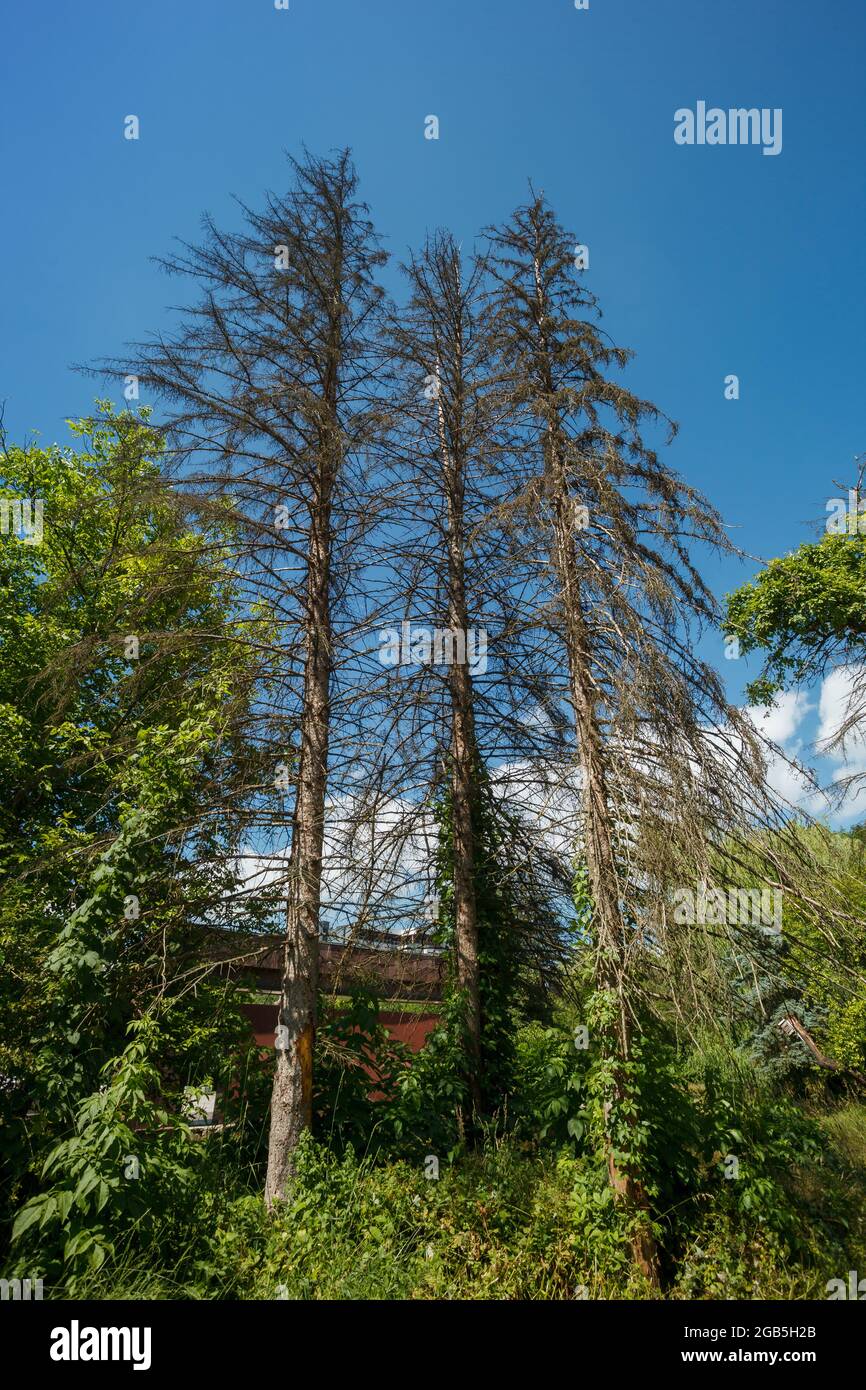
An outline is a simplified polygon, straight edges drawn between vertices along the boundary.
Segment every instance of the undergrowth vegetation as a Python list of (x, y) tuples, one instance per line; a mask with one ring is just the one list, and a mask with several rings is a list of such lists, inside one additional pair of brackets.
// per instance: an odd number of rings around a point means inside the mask
[[(761, 1077), (747, 1057), (716, 1038), (682, 1052), (659, 1038), (637, 1079), (649, 1125), (641, 1142), (664, 1270), (662, 1291), (644, 1284), (629, 1257), (626, 1228), (612, 1196), (601, 1146), (597, 1062), (575, 1045), (572, 1021), (565, 1016), (518, 1030), (514, 1106), (493, 1118), (472, 1148), (461, 1139), (459, 1106), (442, 1111), (450, 1041), (444, 1027), (413, 1070), (392, 1043), (386, 1093), (371, 1101), (369, 1075), (359, 1084), (355, 1059), (382, 1042), (370, 999), (363, 996), (324, 1029), (322, 1075), (335, 1081), (331, 1127), (302, 1140), (292, 1198), (269, 1216), (261, 1194), (268, 1068), (254, 1063), (223, 1129), (196, 1133), (147, 1099), (153, 1083), (147, 1064), (148, 1030), (139, 1030), (115, 1076), (79, 1116), (76, 1138), (57, 1147), (46, 1166), (44, 1189), (19, 1216), (15, 1266), (45, 1280), (47, 1297), (259, 1299), (461, 1299), (808, 1298), (823, 1297), (826, 1281), (866, 1262), (866, 1107), (812, 1086), (796, 1096)], [(134, 1157), (139, 1176), (123, 1178), (123, 1164)]]

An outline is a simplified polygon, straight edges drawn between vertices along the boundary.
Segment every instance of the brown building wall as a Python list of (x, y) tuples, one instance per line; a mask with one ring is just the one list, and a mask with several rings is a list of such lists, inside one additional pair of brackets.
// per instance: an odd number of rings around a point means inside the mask
[[(380, 1011), (379, 1020), (393, 1038), (403, 1043), (414, 1053), (420, 1052), (438, 1021), (438, 1015), (432, 1011), (421, 1014), (404, 1012), (397, 1010)], [(250, 1021), (257, 1044), (263, 1048), (274, 1048), (278, 1009), (277, 1003), (252, 1003), (243, 1006), (243, 1011)]]

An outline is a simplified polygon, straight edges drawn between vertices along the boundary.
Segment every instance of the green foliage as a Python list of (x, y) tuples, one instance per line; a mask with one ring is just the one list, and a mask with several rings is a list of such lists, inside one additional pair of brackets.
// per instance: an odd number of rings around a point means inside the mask
[(517, 1066), (513, 1114), (518, 1134), (530, 1140), (565, 1148), (579, 1145), (587, 1127), (585, 1105), (587, 1092), (588, 1052), (577, 1049), (574, 1037), (565, 1026), (546, 1026), (540, 1023), (532, 1023), (520, 1029), (516, 1038)]
[(82, 1268), (98, 1269), (120, 1239), (135, 1231), (145, 1246), (149, 1227), (159, 1220), (158, 1214), (176, 1208), (193, 1181), (196, 1154), (187, 1125), (155, 1099), (161, 1088), (160, 1074), (150, 1057), (156, 1040), (156, 1026), (150, 1018), (130, 1024), (131, 1040), (120, 1057), (103, 1068), (104, 1085), (80, 1103), (73, 1133), (50, 1150), (42, 1166), (43, 1189), (20, 1209), (13, 1228), (13, 1241), (21, 1268), (36, 1269), (48, 1279), (57, 1279), (62, 1268), (70, 1292), (74, 1292)]
[[(549, 1016), (550, 1004), (546, 986), (554, 975), (562, 931), (544, 882), (521, 837), (519, 824), (495, 798), (485, 769), (479, 764), (476, 774), (476, 795), (472, 810), (475, 867), (474, 884), (477, 927), (481, 1017), (481, 1054), (480, 1077), (483, 1114), (488, 1117), (507, 1108), (514, 1091), (516, 1059), (515, 1035), (520, 1023)], [(445, 998), (442, 1027), (447, 1037), (436, 1042), (439, 1069), (446, 1060), (458, 1068), (462, 1066), (465, 1002), (460, 999), (453, 962), (454, 928), (453, 814), (451, 786), (446, 786), (435, 803), (437, 834), (435, 869), (438, 901), (437, 940), (449, 949), (452, 968)], [(463, 1105), (465, 1087), (454, 1075), (447, 1084), (448, 1104)]]
[[(70, 424), (81, 449), (9, 449), (0, 467), (7, 492), (44, 499), (43, 543), (30, 547), (5, 537), (0, 545), (0, 728), (8, 735), (3, 754), (6, 792), (0, 814), (0, 1049), (4, 1217), (41, 1194), (40, 1230), (74, 1218), (80, 1225), (64, 1238), (71, 1261), (103, 1249), (99, 1223), (107, 1218), (85, 1193), (70, 1212), (65, 1188), (49, 1200), (43, 1183), (62, 1168), (87, 1163), (103, 1122), (107, 1152), (117, 1147), (108, 1136), (131, 1098), (127, 1077), (146, 1064), (128, 1041), (160, 1008), (161, 1026), (148, 1042), (164, 1097), (242, 1062), (247, 1040), (230, 991), (205, 974), (196, 987), (188, 972), (202, 952), (203, 924), (233, 884), (230, 854), (235, 824), (230, 792), (251, 757), (237, 730), (237, 717), (251, 696), (250, 672), (225, 561), (227, 530), (218, 524), (204, 530), (191, 526), (160, 473), (161, 440), (142, 414), (114, 414), (105, 403), (99, 418)], [(203, 808), (229, 794), (221, 816), (200, 817)], [(83, 1221), (93, 1222), (93, 1241), (87, 1239)]]
[(391, 1140), (391, 1153), (420, 1159), (429, 1152), (450, 1162), (461, 1149), (464, 1141), (464, 1117), (468, 1103), (468, 1090), (464, 1068), (466, 1030), (463, 998), (458, 992), (445, 999), (437, 1027), (429, 1036), (423, 1050), (415, 1056), (400, 1078), (399, 1086), (388, 1110), (387, 1125)]
[[(292, 1198), (269, 1219), (260, 1195), (196, 1184), (175, 1200), (175, 1208), (192, 1203), (183, 1221), (165, 1222), (159, 1247), (117, 1243), (99, 1271), (82, 1266), (74, 1285), (82, 1297), (399, 1300), (412, 1299), (627, 1299), (659, 1296), (635, 1278), (603, 1165), (572, 1146), (539, 1146), (516, 1137), (493, 1139), (428, 1178), (423, 1161), (361, 1159), (349, 1147), (340, 1155), (308, 1134), (301, 1144)], [(736, 1143), (751, 1168), (738, 1182), (727, 1180), (712, 1148), (696, 1168), (697, 1176), (675, 1219), (662, 1221), (666, 1298), (822, 1298), (825, 1281), (861, 1261), (866, 1247), (864, 1111), (853, 1106), (826, 1121), (823, 1130), (788, 1109), (780, 1115), (772, 1139), (746, 1159), (754, 1126), (765, 1125), (767, 1097), (752, 1104), (738, 1094), (750, 1071), (719, 1048), (709, 1048), (701, 1082), (692, 1081), (696, 1107), (705, 1113), (704, 1147), (717, 1139)], [(718, 1102), (720, 1094), (731, 1096), (742, 1130)], [(826, 1152), (817, 1171), (811, 1142), (820, 1135)]]
[(841, 1066), (866, 1072), (866, 939), (862, 924), (866, 917), (866, 850), (859, 830), (848, 833), (812, 829), (799, 831), (800, 838), (808, 843), (819, 873), (825, 874), (825, 893), (830, 887), (846, 909), (846, 917), (834, 921), (831, 940), (820, 917), (790, 910), (786, 913), (785, 930), (793, 965), (808, 1005), (816, 1011), (815, 1037), (827, 1054)]
[(335, 1151), (341, 1152), (350, 1144), (362, 1152), (380, 1144), (383, 1120), (398, 1093), (403, 1075), (408, 1065), (408, 1050), (392, 1038), (379, 1020), (379, 999), (368, 991), (355, 988), (344, 1006), (321, 1000), (316, 1043), (314, 1108), (317, 1131), (326, 1135)]
[(780, 689), (821, 673), (830, 659), (854, 660), (862, 656), (866, 635), (866, 537), (856, 534), (827, 534), (817, 543), (806, 543), (785, 557), (774, 559), (757, 577), (728, 596), (725, 632), (739, 640), (743, 655), (758, 649), (766, 652), (764, 671), (748, 688), (749, 701), (760, 704), (770, 701)]

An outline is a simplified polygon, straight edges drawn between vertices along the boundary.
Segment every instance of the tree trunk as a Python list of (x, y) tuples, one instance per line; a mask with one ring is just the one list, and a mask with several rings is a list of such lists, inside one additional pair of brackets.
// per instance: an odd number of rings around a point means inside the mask
[[(618, 875), (610, 828), (610, 813), (601, 729), (599, 724), (588, 635), (582, 607), (580, 580), (574, 538), (574, 508), (563, 463), (564, 441), (559, 436), (551, 418), (547, 428), (547, 484), (554, 515), (554, 564), (559, 586), (583, 787), (586, 862), (593, 902), (593, 921), (596, 939), (595, 985), (615, 1000), (617, 1016), (609, 1037), (613, 1063), (613, 1090), (605, 1109), (605, 1137), (609, 1178), (616, 1197), (637, 1222), (631, 1238), (632, 1254), (639, 1269), (654, 1284), (658, 1283), (658, 1254), (651, 1230), (648, 1197), (638, 1177), (618, 1165), (610, 1115), (628, 1099), (625, 1068), (631, 1052), (631, 1020), (627, 1005), (625, 971), (625, 927), (619, 905)], [(556, 399), (545, 332), (544, 299), (538, 260), (534, 261), (538, 326), (542, 350), (545, 395), (552, 405)]]
[(331, 657), (330, 620), (330, 512), (327, 500), (319, 502), (311, 526), (307, 584), (308, 606), (299, 774), (294, 821), (286, 940), (277, 1031), (276, 1062), (271, 1104), (271, 1118), (265, 1196), (269, 1208), (286, 1197), (293, 1172), (293, 1155), (302, 1132), (311, 1125), (318, 968), (319, 923), (330, 712), (329, 704)]
[(468, 1052), (467, 1076), (472, 1106), (478, 1114), (481, 1109), (481, 1019), (477, 913), (475, 887), (475, 839), (473, 822), (476, 766), (472, 707), (471, 678), (466, 667), (455, 665), (452, 670), (453, 711), (452, 728), (452, 779), (455, 945), (459, 986), (465, 997)]
[(794, 1014), (788, 1014), (779, 1024), (780, 1029), (787, 1035), (796, 1034), (804, 1044), (820, 1067), (849, 1076), (861, 1087), (866, 1087), (866, 1076), (858, 1070), (843, 1066), (822, 1052), (811, 1035), (799, 1019)]
[(619, 906), (617, 866), (610, 834), (610, 814), (602, 747), (572, 533), (570, 500), (558, 465), (554, 463), (554, 507), (556, 515), (556, 566), (559, 577), (566, 633), (570, 679), (582, 773), (587, 867), (592, 896), (596, 945), (595, 986), (613, 997), (618, 1014), (609, 1039), (613, 1052), (613, 1094), (605, 1106), (607, 1160), (610, 1182), (619, 1201), (639, 1221), (631, 1238), (633, 1256), (640, 1270), (654, 1284), (658, 1284), (658, 1261), (656, 1245), (650, 1227), (649, 1203), (641, 1182), (635, 1175), (618, 1166), (609, 1120), (613, 1110), (628, 1100), (624, 1068), (631, 1051), (631, 1019), (627, 1007), (625, 973), (625, 929)]
[[(451, 701), (452, 812), (455, 944), (458, 984), (465, 998), (468, 1053), (467, 1077), (471, 1104), (476, 1116), (481, 1112), (481, 1019), (477, 913), (475, 887), (475, 853), (473, 815), (476, 799), (477, 764), (473, 712), (472, 676), (465, 661), (453, 661), (449, 673)], [(462, 460), (449, 448), (443, 401), (440, 395), (437, 406), (441, 457), (447, 502), (448, 534), (448, 623), (453, 633), (463, 633), (465, 657), (468, 644), (468, 615), (465, 584)], [(455, 638), (455, 655), (460, 650)]]

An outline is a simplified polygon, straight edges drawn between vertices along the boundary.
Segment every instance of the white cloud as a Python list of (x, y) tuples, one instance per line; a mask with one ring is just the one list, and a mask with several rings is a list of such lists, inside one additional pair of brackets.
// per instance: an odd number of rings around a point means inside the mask
[[(866, 808), (866, 667), (859, 665), (836, 667), (823, 681), (819, 702), (819, 725), (816, 737), (816, 751), (828, 760), (832, 768), (831, 782), (837, 784), (851, 780), (837, 808), (837, 816), (843, 823), (861, 816)], [(839, 743), (831, 746), (849, 720), (853, 724)]]
[[(821, 779), (831, 796), (834, 786), (851, 777), (863, 778), (848, 789), (841, 801), (832, 803), (834, 823), (846, 823), (866, 810), (866, 666), (843, 666), (831, 671), (822, 682), (817, 705), (801, 691), (781, 693), (775, 706), (761, 706), (746, 711), (758, 731), (780, 747), (786, 756), (796, 760), (806, 751), (824, 762), (824, 775)], [(815, 814), (826, 814), (831, 808), (831, 802), (822, 794), (816, 794), (801, 775), (780, 756), (768, 760), (768, 781), (775, 791), (788, 802)], [(827, 747), (851, 715), (857, 715), (855, 725), (846, 735), (843, 743), (834, 748)], [(809, 714), (817, 714), (817, 721), (806, 721)]]
[(771, 741), (783, 746), (790, 740), (799, 729), (805, 717), (814, 707), (803, 691), (781, 692), (774, 705), (753, 707), (747, 711), (750, 719), (761, 734)]
[(846, 734), (843, 745), (826, 753), (835, 761), (841, 763), (866, 763), (866, 711), (863, 707), (866, 681), (866, 666), (842, 666), (832, 671), (823, 681), (819, 703), (819, 725), (816, 742), (819, 750), (836, 736), (848, 718), (856, 717), (856, 725)]
[[(794, 765), (784, 757), (777, 755), (769, 755), (767, 759), (767, 782), (774, 792), (790, 806), (800, 807), (812, 814), (817, 814), (826, 809), (823, 796), (809, 781), (807, 777)], [(791, 757), (797, 757), (797, 750), (793, 749), (783, 750)]]

